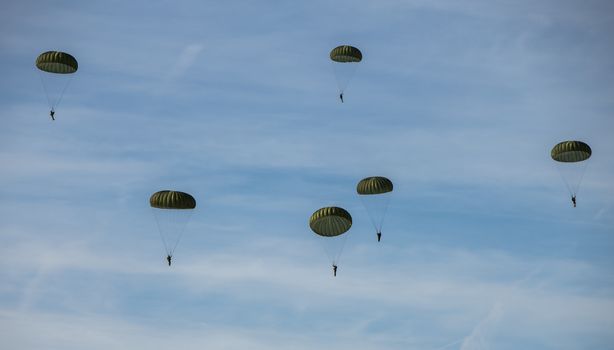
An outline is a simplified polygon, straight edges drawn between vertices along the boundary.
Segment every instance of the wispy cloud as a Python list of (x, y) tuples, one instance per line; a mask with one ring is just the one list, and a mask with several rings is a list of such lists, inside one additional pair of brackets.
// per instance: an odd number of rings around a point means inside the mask
[(471, 334), (464, 339), (460, 348), (462, 350), (471, 350), (490, 349), (494, 348), (491, 344), (488, 339), (489, 334), (496, 325), (497, 322), (501, 316), (502, 312), (502, 306), (496, 302), (490, 310), (485, 318), (480, 321), (471, 332)]
[(168, 74), (168, 79), (176, 79), (184, 75), (196, 62), (204, 48), (203, 44), (190, 44), (183, 49), (176, 61), (171, 67)]

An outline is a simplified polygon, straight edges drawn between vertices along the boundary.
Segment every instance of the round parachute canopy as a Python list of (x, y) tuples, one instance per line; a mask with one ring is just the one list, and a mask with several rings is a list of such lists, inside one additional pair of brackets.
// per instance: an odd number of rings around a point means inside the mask
[(78, 68), (78, 64), (76, 59), (71, 55), (67, 53), (58, 51), (49, 51), (41, 54), (37, 57), (36, 62), (36, 67), (42, 71), (51, 73), (62, 74), (68, 74), (75, 73)]
[(341, 45), (331, 50), (330, 55), (330, 60), (341, 63), (356, 63), (362, 61), (362, 54), (359, 49), (352, 46), (346, 45)]
[(318, 235), (326, 237), (333, 237), (338, 236), (348, 231), (352, 224), (352, 217), (345, 209), (337, 207), (324, 207), (314, 212), (310, 218), (309, 221), (310, 228)]
[(554, 146), (551, 151), (551, 156), (553, 160), (566, 163), (583, 161), (591, 157), (592, 151), (589, 145), (583, 142), (579, 141), (563, 141)]
[(369, 177), (363, 179), (358, 183), (357, 188), (357, 193), (360, 195), (374, 195), (386, 193), (393, 191), (393, 184), (388, 178), (379, 176)]
[(196, 206), (196, 201), (190, 194), (178, 191), (165, 190), (154, 193), (150, 198), (150, 206), (154, 208), (163, 209), (194, 209)]

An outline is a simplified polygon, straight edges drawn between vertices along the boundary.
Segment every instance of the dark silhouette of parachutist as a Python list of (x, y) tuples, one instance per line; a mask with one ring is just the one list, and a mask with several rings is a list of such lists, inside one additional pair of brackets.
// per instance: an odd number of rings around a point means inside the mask
[(54, 109), (51, 109), (50, 112), (50, 116), (53, 121), (55, 120), (54, 116), (55, 112)]
[(576, 207), (576, 196), (574, 195), (573, 194), (571, 199), (573, 204), (573, 207)]
[(171, 255), (167, 255), (167, 258), (166, 258), (168, 262), (168, 265), (171, 266), (171, 261), (172, 257)]
[(339, 97), (342, 103), (344, 102), (343, 99), (343, 93), (340, 93)]
[(381, 234), (382, 236), (381, 232), (377, 232), (377, 239), (379, 243), (381, 239)]
[(337, 269), (337, 265), (333, 264), (333, 273), (336, 278)]

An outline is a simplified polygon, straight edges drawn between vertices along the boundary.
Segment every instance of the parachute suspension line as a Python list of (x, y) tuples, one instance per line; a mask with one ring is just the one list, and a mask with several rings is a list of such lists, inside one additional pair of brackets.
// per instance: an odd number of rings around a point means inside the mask
[(568, 181), (564, 175), (564, 173), (563, 166), (564, 168), (565, 164), (558, 164), (557, 162), (557, 170), (567, 189), (570, 195), (574, 196), (574, 193)]
[(585, 164), (582, 165), (581, 174), (579, 180), (574, 189), (573, 195), (575, 196), (578, 194), (580, 186), (581, 183), (585, 174), (588, 163), (587, 161), (584, 161)]
[(376, 223), (376, 219), (374, 217), (374, 215), (368, 206), (367, 201), (364, 197), (365, 196), (359, 196), (363, 204), (363, 206), (367, 212), (368, 215), (372, 225), (377, 232), (378, 228)]
[[(342, 80), (339, 76), (339, 73), (336, 71), (334, 71), (335, 79), (337, 83), (338, 88), (338, 92), (342, 95), (345, 91), (346, 86), (344, 86), (344, 82)], [(335, 70), (335, 67), (332, 68)], [(334, 62), (333, 64), (335, 64)], [(339, 64), (338, 62), (337, 64)]]
[(50, 98), (47, 86), (43, 78), (43, 73), (39, 70), (37, 70), (44, 92), (50, 108), (53, 108), (53, 105)]
[(578, 194), (581, 183), (585, 174), (588, 163), (586, 159), (581, 166), (580, 164), (579, 177), (576, 179), (572, 179), (578, 182), (574, 184), (570, 184), (571, 179), (568, 180), (565, 175), (565, 168), (570, 165), (566, 163), (559, 164), (558, 162), (556, 168), (568, 191), (571, 196), (575, 196)]
[(59, 106), (68, 87), (73, 79), (73, 74), (71, 74), (68, 79), (63, 88), (57, 101), (53, 107), (52, 108), (58, 107)]
[[(316, 237), (326, 254), (330, 261), (334, 265), (338, 265), (345, 246), (347, 240), (348, 234), (344, 234), (333, 237), (326, 237), (324, 238), (320, 237)], [(331, 242), (330, 240), (336, 240)]]
[[(156, 209), (153, 209), (159, 233), (166, 251), (167, 255), (173, 256), (174, 252), (180, 241), (187, 226), (187, 223), (192, 215), (192, 211), (179, 210), (173, 209), (167, 209), (163, 212), (156, 212)], [(165, 220), (171, 222), (171, 226), (177, 229), (177, 231), (173, 232), (173, 236), (169, 236), (170, 232), (161, 224), (160, 220)], [(185, 212), (187, 216), (185, 218), (181, 215)], [(165, 215), (166, 219), (160, 217)]]
[(373, 226), (377, 233), (381, 233), (381, 232), (389, 204), (390, 200), (390, 196), (385, 193), (378, 196), (383, 196), (381, 206), (381, 212), (377, 212), (377, 204), (370, 206), (369, 203), (372, 198), (366, 198), (371, 196), (358, 195), (360, 198)]
[(334, 265), (338, 265), (340, 261), (344, 248), (346, 244), (347, 239), (349, 235), (347, 234), (343, 234), (341, 238), (340, 248), (336, 257), (332, 260)]
[(179, 233), (175, 243), (170, 251), (170, 255), (172, 256), (175, 250), (182, 238), (182, 237), (187, 225), (187, 222), (189, 222), (193, 213), (192, 213), (191, 209), (183, 226), (182, 224), (182, 226)]
[(68, 80), (64, 83), (59, 95), (58, 96), (56, 101), (52, 101), (49, 91), (50, 88), (46, 82), (43, 74), (49, 74), (38, 70), (39, 78), (43, 87), (44, 92), (49, 105), (50, 109), (55, 110), (59, 106), (68, 87), (74, 78), (74, 74), (69, 74), (66, 80)]
[(336, 62), (332, 61), (331, 63), (333, 72), (338, 88), (339, 93), (343, 94), (356, 73), (357, 67), (357, 63), (348, 62), (344, 63)]
[(167, 255), (172, 255), (169, 249), (168, 250), (168, 245), (164, 236), (162, 227), (160, 224), (160, 222), (157, 213), (154, 211), (157, 210), (152, 208), (153, 213), (155, 218), (158, 229), (159, 234), (163, 242)]

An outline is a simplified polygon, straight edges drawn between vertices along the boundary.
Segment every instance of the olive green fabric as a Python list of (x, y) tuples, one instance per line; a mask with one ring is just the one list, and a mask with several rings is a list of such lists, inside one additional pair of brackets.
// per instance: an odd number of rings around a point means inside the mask
[(363, 179), (358, 183), (357, 188), (357, 193), (361, 195), (372, 195), (381, 194), (393, 191), (393, 185), (391, 181), (387, 178), (379, 176), (369, 177)]
[(335, 48), (330, 52), (330, 59), (336, 62), (345, 63), (351, 63), (360, 62), (362, 59), (362, 54), (359, 49), (352, 46), (347, 45), (343, 45)]
[(150, 198), (150, 203), (151, 207), (155, 208), (164, 209), (194, 209), (196, 206), (196, 201), (190, 194), (178, 191), (165, 190), (154, 193)]
[(551, 151), (551, 156), (553, 160), (560, 162), (578, 162), (583, 161), (587, 159), (592, 155), (592, 151), (589, 145), (583, 142), (579, 141), (563, 141), (554, 146)]
[(51, 73), (64, 74), (68, 74), (75, 73), (78, 68), (78, 64), (76, 59), (70, 54), (58, 51), (49, 51), (39, 55), (36, 60), (36, 67), (41, 70), (47, 72)]
[(352, 224), (352, 217), (345, 209), (337, 207), (324, 207), (314, 212), (310, 218), (309, 221), (310, 228), (318, 235), (326, 237), (332, 237), (340, 235), (348, 231)]

